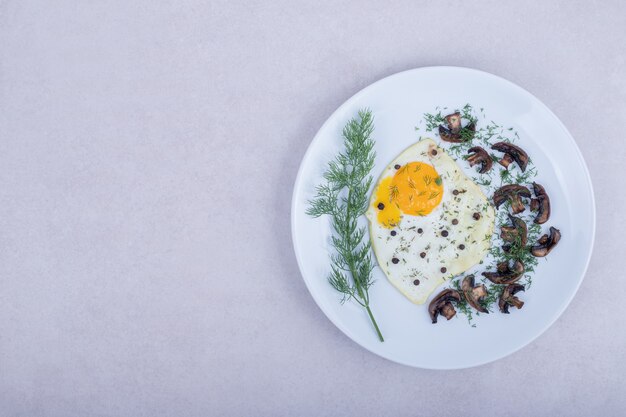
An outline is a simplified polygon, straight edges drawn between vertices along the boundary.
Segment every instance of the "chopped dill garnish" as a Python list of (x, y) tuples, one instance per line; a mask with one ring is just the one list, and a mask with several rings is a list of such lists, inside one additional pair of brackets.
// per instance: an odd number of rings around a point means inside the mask
[[(469, 103), (456, 110), (436, 108), (436, 113), (425, 113), (421, 122), (427, 134), (438, 137), (439, 125), (448, 126), (444, 116), (457, 112), (461, 113), (462, 125), (475, 124), (475, 132), (469, 132), (462, 127), (460, 135), (464, 141), (459, 143), (448, 143), (442, 141), (439, 145), (458, 161), (467, 160), (469, 147), (480, 146), (489, 152), (493, 144), (500, 142), (514, 143), (520, 139), (519, 134), (513, 127), (500, 125), (492, 120), (486, 118), (483, 107), (477, 113)], [(538, 258), (534, 257), (529, 249), (537, 240), (541, 234), (541, 226), (533, 222), (535, 214), (528, 209), (515, 216), (522, 219), (527, 225), (527, 243), (523, 246), (521, 241), (505, 242), (500, 237), (500, 227), (510, 226), (509, 216), (510, 204), (504, 203), (496, 213), (495, 229), (493, 235), (485, 235), (483, 240), (492, 242), (489, 254), (481, 263), (484, 267), (483, 271), (494, 271), (498, 263), (505, 261), (511, 263), (518, 259), (524, 264), (525, 270), (524, 276), (518, 281), (528, 289), (532, 282), (531, 276), (538, 262)], [(512, 164), (506, 169), (498, 163), (504, 155), (496, 152), (490, 152), (490, 156), (494, 163), (492, 169), (483, 175), (472, 169), (470, 176), (475, 183), (482, 187), (487, 195), (491, 196), (496, 189), (508, 184), (520, 184), (528, 187), (539, 174), (530, 157), (526, 172), (522, 172), (516, 164)], [(497, 308), (496, 304), (505, 286), (493, 283), (476, 273), (476, 285), (483, 283), (487, 287), (488, 295), (481, 303), (491, 311)], [(479, 313), (470, 306), (463, 297), (456, 309), (471, 322)], [(462, 277), (455, 277), (451, 282), (451, 287), (459, 291)], [(485, 211), (490, 203), (477, 209)], [(509, 246), (507, 252), (502, 248), (505, 243)], [(478, 244), (475, 240), (470, 244)], [(421, 129), (416, 126), (416, 132)]]
[(390, 194), (389, 198), (390, 202), (395, 200), (398, 197), (399, 193), (398, 187), (395, 185), (391, 185), (389, 188), (389, 194)]

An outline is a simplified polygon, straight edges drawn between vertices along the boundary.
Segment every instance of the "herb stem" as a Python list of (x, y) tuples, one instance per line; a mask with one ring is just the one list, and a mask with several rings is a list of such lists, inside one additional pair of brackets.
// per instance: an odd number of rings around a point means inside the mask
[[(384, 342), (384, 339), (375, 319), (371, 311), (369, 304), (369, 293), (364, 291), (359, 281), (355, 279), (355, 286), (359, 297), (363, 304), (376, 331), (380, 342)], [(348, 202), (346, 210), (348, 219), (351, 215), (351, 208), (352, 188), (348, 188), (347, 202)], [(356, 270), (356, 266), (352, 260), (348, 262), (350, 271), (353, 277), (357, 277), (358, 275)], [(348, 229), (347, 231), (348, 226), (346, 223), (346, 227), (343, 229), (344, 239), (348, 240), (351, 238)], [(352, 170), (351, 175), (353, 175), (355, 170), (353, 167)]]
[(366, 310), (370, 318), (372, 323), (374, 326), (380, 341), (380, 342), (384, 342), (384, 339), (380, 331), (376, 321), (370, 309), (369, 305), (368, 303), (365, 307)]

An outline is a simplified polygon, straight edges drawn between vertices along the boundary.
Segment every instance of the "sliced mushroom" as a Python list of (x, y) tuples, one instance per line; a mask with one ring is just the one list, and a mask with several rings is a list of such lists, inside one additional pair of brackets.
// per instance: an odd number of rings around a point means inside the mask
[(531, 253), (536, 257), (544, 257), (549, 254), (552, 249), (557, 245), (561, 238), (561, 234), (559, 230), (551, 226), (549, 230), (550, 234), (549, 235), (545, 234), (539, 238), (537, 244), (531, 247)]
[(530, 198), (531, 194), (527, 188), (521, 185), (513, 184), (510, 185), (506, 185), (496, 190), (493, 196), (493, 201), (497, 209), (506, 201), (510, 202), (513, 214), (516, 214), (524, 211), (525, 207), (521, 198), (523, 197)]
[(462, 127), (462, 120), (461, 115), (459, 112), (455, 112), (455, 113), (445, 116), (445, 119), (448, 125), (448, 127), (452, 133), (459, 133)]
[[(517, 247), (522, 247), (526, 246), (527, 242), (527, 226), (525, 222), (519, 217), (515, 217), (509, 214), (509, 218), (513, 226), (502, 226), (500, 236), (504, 242), (508, 242)], [(507, 252), (511, 249), (511, 245), (509, 245), (509, 249), (504, 251)]]
[(506, 168), (514, 161), (518, 164), (522, 172), (525, 172), (529, 159), (529, 158), (525, 151), (519, 147), (510, 143), (506, 142), (498, 142), (491, 147), (491, 149), (505, 153), (504, 157), (499, 163)]
[(488, 294), (487, 290), (484, 284), (476, 285), (475, 287), (474, 275), (467, 275), (463, 280), (461, 285), (461, 289), (465, 298), (470, 306), (480, 312), (485, 313), (490, 313), (487, 309), (480, 304), (480, 303)]
[(448, 320), (449, 320), (456, 315), (456, 311), (452, 303), (453, 302), (460, 302), (461, 297), (457, 290), (447, 289), (437, 295), (431, 302), (429, 306), (429, 313), (433, 324), (437, 322), (437, 318), (439, 314), (443, 315)]
[(543, 186), (534, 182), (533, 183), (533, 190), (536, 198), (532, 199), (530, 205), (531, 211), (538, 211), (538, 213), (534, 220), (534, 223), (539, 224), (543, 224), (547, 222), (550, 216), (550, 200)]
[(468, 154), (474, 153), (467, 159), (471, 167), (477, 164), (481, 164), (481, 167), (478, 172), (483, 174), (489, 171), (492, 167), (493, 162), (490, 156), (485, 149), (479, 146), (469, 148)]
[(525, 270), (524, 266), (521, 261), (518, 260), (513, 263), (513, 268), (510, 268), (508, 261), (504, 261), (497, 264), (497, 272), (484, 272), (481, 274), (492, 282), (496, 284), (510, 284), (515, 282), (519, 280), (523, 274)]
[(524, 302), (518, 299), (515, 294), (520, 291), (525, 291), (525, 287), (520, 284), (514, 283), (506, 286), (503, 290), (501, 295), (499, 299), (499, 308), (502, 313), (509, 314), (509, 306), (513, 306), (520, 310), (523, 306)]
[(462, 120), (460, 112), (455, 112), (444, 117), (447, 123), (447, 126), (441, 125), (439, 127), (439, 133), (442, 140), (449, 142), (458, 143), (467, 141), (472, 139), (476, 129), (473, 122), (468, 123), (465, 127), (462, 127)]

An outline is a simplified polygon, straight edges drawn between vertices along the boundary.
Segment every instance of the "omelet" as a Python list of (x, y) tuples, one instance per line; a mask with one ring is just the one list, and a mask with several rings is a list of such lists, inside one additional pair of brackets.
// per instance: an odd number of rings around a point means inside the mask
[(494, 227), (495, 210), (477, 184), (465, 174), (456, 161), (431, 139), (423, 139), (406, 149), (385, 168), (374, 188), (366, 215), (369, 221), (370, 240), (379, 266), (393, 285), (413, 303), (423, 304), (434, 290), (447, 280), (466, 271), (481, 261), (489, 251)]

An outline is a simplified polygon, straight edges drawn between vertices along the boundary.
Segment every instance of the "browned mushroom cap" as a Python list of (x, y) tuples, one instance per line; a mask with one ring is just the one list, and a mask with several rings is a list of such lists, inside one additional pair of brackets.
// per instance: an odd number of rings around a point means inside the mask
[(525, 171), (529, 160), (528, 156), (524, 150), (517, 146), (507, 142), (499, 142), (490, 147), (493, 149), (505, 153), (505, 155), (499, 163), (506, 168), (514, 161), (515, 161), (523, 172)]
[(468, 154), (474, 153), (467, 159), (470, 165), (473, 166), (477, 164), (481, 164), (481, 167), (478, 172), (482, 174), (488, 172), (492, 167), (493, 162), (490, 156), (484, 148), (478, 146), (469, 149)]
[[(509, 218), (513, 226), (502, 226), (500, 236), (503, 241), (512, 243), (518, 247), (522, 247), (526, 246), (527, 240), (527, 225), (521, 218), (515, 217), (509, 214)], [(509, 246), (508, 250), (505, 250), (506, 253), (511, 247)]]
[(549, 254), (552, 249), (557, 245), (561, 238), (561, 234), (559, 230), (553, 227), (550, 227), (549, 232), (550, 232), (549, 236), (545, 234), (539, 238), (537, 245), (531, 246), (531, 253), (536, 257), (544, 257)]
[(524, 266), (521, 261), (518, 260), (513, 263), (513, 268), (510, 268), (508, 261), (504, 261), (497, 264), (497, 272), (484, 272), (481, 274), (492, 282), (496, 284), (510, 284), (515, 282), (519, 280), (523, 274), (525, 270)]
[(485, 313), (490, 313), (487, 309), (480, 304), (480, 303), (488, 294), (487, 290), (484, 284), (482, 284), (475, 286), (474, 275), (467, 275), (463, 280), (461, 285), (461, 289), (465, 298), (470, 306), (480, 312)]
[(532, 211), (538, 211), (538, 213), (534, 220), (534, 223), (541, 224), (546, 223), (550, 216), (550, 199), (545, 191), (544, 187), (539, 184), (533, 182), (533, 190), (536, 198), (532, 199), (530, 207)]
[(445, 289), (433, 299), (429, 305), (429, 313), (433, 324), (437, 322), (437, 318), (439, 314), (443, 315), (448, 321), (457, 313), (451, 302), (459, 302), (461, 298), (460, 294), (456, 290), (450, 289)]
[(520, 291), (525, 291), (524, 286), (520, 284), (514, 283), (506, 286), (503, 290), (501, 295), (499, 299), (499, 308), (502, 313), (509, 314), (509, 306), (513, 306), (517, 308), (517, 309), (521, 309), (524, 304), (524, 302), (518, 299), (515, 294)]
[(493, 201), (497, 209), (506, 201), (510, 201), (512, 212), (515, 214), (522, 212), (525, 208), (521, 199), (522, 197), (529, 198), (531, 197), (531, 193), (526, 187), (516, 184), (506, 185), (496, 190), (493, 196)]
[(442, 140), (449, 142), (458, 143), (467, 141), (471, 139), (475, 132), (475, 124), (472, 122), (462, 128), (462, 119), (459, 112), (455, 112), (444, 117), (448, 126), (440, 125), (439, 128), (439, 133)]

